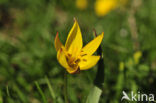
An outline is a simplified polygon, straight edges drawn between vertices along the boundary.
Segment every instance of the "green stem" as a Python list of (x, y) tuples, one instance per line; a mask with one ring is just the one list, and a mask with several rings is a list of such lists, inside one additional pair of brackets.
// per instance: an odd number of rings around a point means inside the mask
[(67, 72), (65, 70), (64, 77), (64, 95), (65, 103), (68, 103), (68, 99), (67, 90)]

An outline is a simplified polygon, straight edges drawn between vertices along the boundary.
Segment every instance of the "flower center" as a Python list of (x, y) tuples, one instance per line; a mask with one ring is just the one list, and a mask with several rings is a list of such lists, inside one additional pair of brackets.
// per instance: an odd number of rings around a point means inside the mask
[(78, 58), (73, 57), (71, 54), (67, 54), (66, 57), (67, 62), (70, 67), (73, 68), (78, 68), (78, 64), (80, 61), (80, 59)]

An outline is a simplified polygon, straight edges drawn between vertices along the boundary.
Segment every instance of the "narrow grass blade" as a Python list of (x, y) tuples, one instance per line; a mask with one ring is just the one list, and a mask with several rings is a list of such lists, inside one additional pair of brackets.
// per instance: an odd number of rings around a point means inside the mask
[(10, 98), (9, 88), (7, 84), (6, 89), (7, 94)]
[(3, 103), (2, 92), (0, 89), (0, 103)]
[(51, 84), (50, 83), (49, 79), (46, 77), (45, 77), (48, 87), (50, 91), (51, 96), (53, 99), (54, 103), (56, 102), (56, 97), (53, 89)]
[(21, 99), (22, 103), (27, 103), (28, 102), (26, 97), (23, 93), (16, 84), (15, 86), (14, 84), (13, 88), (17, 93), (18, 97)]
[(36, 80), (35, 84), (39, 92), (42, 97), (43, 101), (43, 103), (48, 103), (44, 94), (39, 85), (37, 81)]

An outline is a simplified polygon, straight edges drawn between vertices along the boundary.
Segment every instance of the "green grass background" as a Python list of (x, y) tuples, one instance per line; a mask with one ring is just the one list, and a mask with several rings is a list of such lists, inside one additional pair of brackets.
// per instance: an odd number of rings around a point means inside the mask
[[(139, 64), (134, 64), (133, 54), (137, 51), (133, 47), (134, 40), (131, 37), (131, 31), (128, 20), (132, 4), (131, 1), (124, 7), (117, 8), (103, 17), (96, 17), (94, 10), (94, 0), (89, 0), (87, 9), (83, 11), (76, 8), (74, 0), (0, 0), (0, 103), (44, 103), (43, 99), (49, 103), (54, 103), (54, 98), (59, 103), (64, 103), (63, 88), (63, 78), (65, 69), (60, 66), (56, 58), (56, 52), (54, 46), (54, 40), (57, 30), (59, 33), (59, 37), (64, 44), (67, 36), (73, 24), (73, 20), (74, 16), (78, 20), (82, 33), (84, 44), (86, 44), (93, 39), (93, 29), (96, 29), (97, 35), (104, 31), (105, 35), (102, 44), (101, 44), (103, 52), (105, 68), (105, 79), (102, 90), (103, 90), (102, 95), (100, 99), (100, 103), (120, 103), (123, 90), (130, 93), (132, 90), (137, 93), (139, 90), (143, 93), (151, 93), (156, 94), (156, 33), (156, 0), (142, 0), (142, 4), (136, 9), (134, 16), (136, 23), (138, 37), (137, 41), (139, 44), (139, 49), (142, 53)], [(93, 84), (97, 69), (96, 66), (87, 71), (83, 71), (79, 74), (72, 75), (68, 75), (68, 95), (69, 103), (85, 103), (87, 97), (90, 90)], [(119, 67), (120, 62), (124, 62), (125, 65), (124, 70), (120, 70)], [(41, 90), (38, 89), (38, 85)]]

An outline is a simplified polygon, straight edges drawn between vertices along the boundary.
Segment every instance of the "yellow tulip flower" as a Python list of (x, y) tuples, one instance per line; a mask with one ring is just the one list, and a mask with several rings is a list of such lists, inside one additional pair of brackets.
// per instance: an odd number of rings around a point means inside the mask
[(112, 10), (117, 6), (117, 0), (96, 0), (95, 5), (95, 12), (97, 16), (104, 16)]
[(83, 10), (87, 8), (88, 4), (88, 0), (76, 0), (76, 6), (78, 9)]
[(57, 53), (57, 58), (59, 62), (68, 72), (72, 74), (75, 73), (79, 72), (81, 70), (86, 70), (92, 67), (97, 64), (97, 63), (100, 58), (100, 56), (96, 56), (92, 54), (97, 50), (97, 49), (101, 43), (104, 35), (104, 32), (98, 36), (90, 42), (85, 46), (83, 48), (83, 44), (81, 32), (79, 25), (76, 19), (73, 26), (69, 33), (64, 47), (59, 39), (58, 34), (58, 32), (55, 38), (55, 46)]

